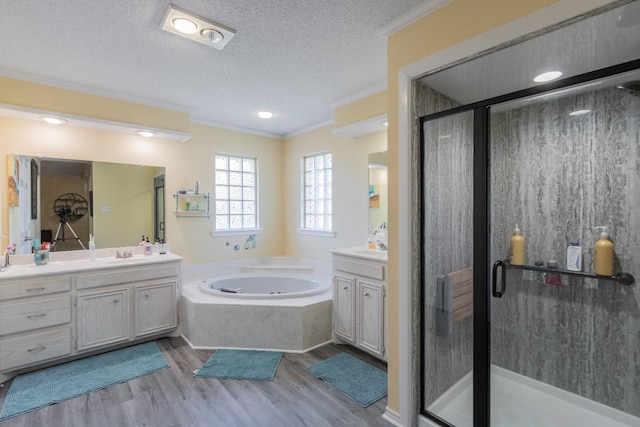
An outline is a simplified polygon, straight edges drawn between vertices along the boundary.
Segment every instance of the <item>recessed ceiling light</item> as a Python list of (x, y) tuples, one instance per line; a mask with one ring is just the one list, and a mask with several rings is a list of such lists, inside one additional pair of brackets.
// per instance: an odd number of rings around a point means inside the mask
[(558, 78), (562, 75), (562, 72), (558, 71), (548, 71), (550, 72), (546, 72), (539, 75), (534, 78), (534, 82), (538, 82), (539, 83), (544, 82), (548, 82), (554, 80)]
[(66, 121), (68, 120), (60, 118), (49, 116), (44, 116), (40, 118), (47, 123), (57, 125), (68, 122)]
[(149, 131), (139, 130), (135, 132), (143, 137), (148, 138), (152, 137), (156, 135), (156, 133)]
[(591, 112), (591, 110), (589, 109), (582, 109), (580, 110), (576, 110), (569, 113), (569, 115), (574, 116), (582, 115)]
[(260, 118), (265, 119), (271, 119), (274, 115), (274, 113), (269, 111), (260, 111), (257, 114)]
[(202, 30), (201, 33), (202, 36), (211, 43), (218, 43), (224, 40), (224, 35), (220, 32), (216, 30), (207, 28)]
[(171, 21), (173, 26), (180, 32), (184, 34), (194, 34), (197, 30), (197, 25), (192, 21), (188, 19), (180, 17), (182, 18), (176, 18)]
[(162, 28), (167, 31), (220, 50), (232, 39), (236, 32), (235, 30), (196, 14), (170, 4), (162, 23)]

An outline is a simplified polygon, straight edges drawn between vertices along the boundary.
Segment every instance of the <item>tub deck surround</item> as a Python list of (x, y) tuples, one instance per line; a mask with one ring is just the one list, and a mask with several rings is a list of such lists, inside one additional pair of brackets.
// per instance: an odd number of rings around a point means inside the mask
[(32, 255), (20, 255), (11, 257), (12, 267), (0, 273), (0, 381), (4, 381), (22, 372), (56, 364), (163, 336), (172, 333), (177, 327), (178, 291), (181, 257), (174, 254), (136, 255), (126, 259), (115, 259), (108, 250), (101, 250), (96, 261), (89, 261), (89, 251), (71, 251), (67, 253), (52, 253), (48, 265), (35, 266)]
[[(230, 348), (245, 349), (277, 350), (292, 352), (304, 352), (331, 341), (331, 311), (330, 264), (318, 261), (284, 257), (254, 258), (184, 266), (182, 275), (183, 283), (180, 304), (182, 334), (193, 348), (204, 349)], [(316, 295), (284, 299), (232, 298), (204, 293), (200, 288), (201, 284), (220, 276), (237, 275), (245, 271), (252, 271), (251, 275), (261, 272), (269, 276), (275, 270), (299, 275), (301, 271), (312, 271), (311, 278), (327, 285), (327, 291)]]

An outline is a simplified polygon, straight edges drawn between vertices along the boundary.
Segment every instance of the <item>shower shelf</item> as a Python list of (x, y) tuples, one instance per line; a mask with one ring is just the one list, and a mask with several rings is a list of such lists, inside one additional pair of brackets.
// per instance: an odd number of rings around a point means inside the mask
[(622, 285), (628, 286), (635, 284), (635, 277), (631, 274), (622, 272), (612, 276), (603, 276), (592, 273), (559, 269), (552, 269), (544, 267), (525, 265), (512, 265), (504, 260), (502, 265), (507, 268), (542, 272), (546, 272), (586, 278), (592, 278), (602, 280), (608, 280), (615, 281)]

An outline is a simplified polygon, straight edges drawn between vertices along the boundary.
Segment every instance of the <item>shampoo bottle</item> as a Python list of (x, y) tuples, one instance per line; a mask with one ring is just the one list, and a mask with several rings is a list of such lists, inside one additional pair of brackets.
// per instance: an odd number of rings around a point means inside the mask
[(525, 238), (521, 234), (517, 224), (516, 225), (514, 231), (514, 235), (512, 236), (510, 241), (511, 263), (513, 265), (524, 265), (524, 260)]
[(605, 226), (598, 226), (594, 229), (601, 229), (600, 239), (594, 244), (594, 271), (596, 275), (611, 276), (614, 274), (614, 268), (615, 252), (614, 243), (608, 238), (607, 227)]
[(574, 271), (582, 271), (582, 249), (578, 242), (571, 242), (569, 247), (567, 249), (567, 270)]

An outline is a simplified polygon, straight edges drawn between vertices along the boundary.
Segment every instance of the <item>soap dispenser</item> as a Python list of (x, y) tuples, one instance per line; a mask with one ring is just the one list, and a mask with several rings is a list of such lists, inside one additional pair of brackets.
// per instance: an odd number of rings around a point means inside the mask
[(615, 251), (614, 243), (609, 239), (606, 226), (598, 226), (594, 229), (601, 229), (600, 239), (594, 244), (594, 271), (596, 275), (607, 276), (612, 276), (614, 273)]
[(510, 261), (512, 265), (524, 265), (525, 238), (521, 234), (518, 224), (516, 224), (512, 238), (511, 236), (510, 245), (511, 259)]

